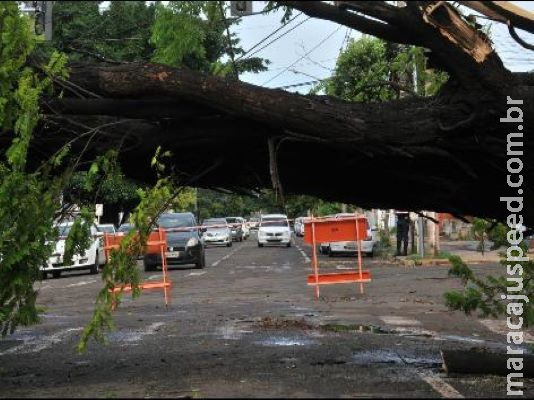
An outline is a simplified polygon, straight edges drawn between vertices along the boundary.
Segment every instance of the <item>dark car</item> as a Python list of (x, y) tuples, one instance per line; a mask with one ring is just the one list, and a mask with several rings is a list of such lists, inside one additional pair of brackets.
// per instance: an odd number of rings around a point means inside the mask
[[(167, 248), (166, 257), (168, 264), (195, 264), (196, 268), (205, 268), (205, 251), (203, 242), (201, 236), (201, 231), (197, 226), (196, 219), (192, 213), (167, 213), (161, 215), (157, 221), (156, 225), (166, 231), (167, 243)], [(161, 254), (145, 254), (144, 259), (144, 267), (145, 271), (150, 271), (155, 270), (157, 265), (161, 265)]]
[(236, 241), (243, 241), (244, 237), (244, 233), (242, 225), (243, 223), (242, 218), (238, 217), (226, 217), (227, 222), (230, 227), (232, 235), (232, 239)]

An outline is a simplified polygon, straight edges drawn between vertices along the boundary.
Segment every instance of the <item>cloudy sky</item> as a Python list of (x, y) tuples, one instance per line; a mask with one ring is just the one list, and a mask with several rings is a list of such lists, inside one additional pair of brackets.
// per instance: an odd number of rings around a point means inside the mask
[[(341, 48), (346, 45), (346, 37), (357, 38), (361, 37), (360, 33), (335, 23), (313, 18), (306, 21), (307, 17), (302, 14), (268, 40), (264, 44), (294, 27), (302, 21), (302, 24), (255, 55), (270, 59), (269, 70), (258, 74), (242, 74), (241, 79), (251, 83), (268, 87), (278, 87), (297, 84), (327, 77), (331, 74)], [(503, 24), (492, 23), (491, 37), (499, 54), (508, 68), (513, 71), (528, 71), (534, 69), (534, 52), (523, 48), (516, 43), (510, 36), (507, 29)], [(243, 17), (241, 23), (235, 29), (242, 41), (242, 46), (246, 51), (281, 26), (282, 12), (265, 15), (254, 15)], [(534, 12), (534, 1), (512, 1), (518, 5)], [(530, 43), (534, 43), (534, 35), (528, 34), (521, 30), (517, 30), (521, 37)], [(311, 85), (288, 88), (286, 90), (307, 93)], [(261, 11), (266, 3), (262, 1), (255, 1), (253, 5), (253, 12)], [(487, 21), (480, 19), (480, 23)]]

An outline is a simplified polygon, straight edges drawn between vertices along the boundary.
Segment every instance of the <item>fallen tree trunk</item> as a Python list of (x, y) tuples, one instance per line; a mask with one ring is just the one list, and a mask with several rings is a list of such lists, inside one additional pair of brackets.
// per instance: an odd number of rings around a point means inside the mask
[[(94, 65), (73, 66), (70, 80), (95, 94), (91, 99), (52, 99), (48, 103), (65, 130), (80, 131), (71, 121), (81, 121), (90, 126), (123, 121), (112, 128), (103, 129), (96, 141), (95, 152), (99, 152), (115, 143), (127, 141), (122, 157), (124, 171), (131, 177), (145, 181), (152, 179), (153, 173), (147, 166), (158, 145), (173, 152), (172, 162), (178, 171), (189, 175), (217, 160), (220, 165), (197, 183), (201, 186), (270, 187), (268, 139), (273, 138), (277, 145), (276, 157), (281, 184), (287, 193), (305, 193), (367, 207), (422, 209), (505, 219), (508, 212), (499, 197), (516, 195), (506, 184), (507, 134), (516, 130), (517, 125), (498, 122), (499, 118), (506, 116), (507, 96), (483, 91), (464, 91), (453, 86), (437, 97), (408, 99), (386, 103), (354, 104), (323, 96), (304, 96), (153, 64), (127, 64), (116, 66)], [(517, 84), (509, 87), (508, 95), (514, 99), (523, 99), (524, 126), (534, 126), (534, 88), (524, 74), (517, 78)], [(525, 205), (534, 198), (528, 183), (534, 176), (533, 165), (524, 160)], [(527, 130), (522, 141), (525, 157), (534, 152), (534, 143)], [(525, 208), (525, 220), (534, 224), (534, 209)], [(36, 145), (42, 152), (48, 142), (39, 144), (39, 137)]]
[[(442, 350), (441, 353), (443, 360), (443, 367), (446, 373), (451, 374), (457, 373), (460, 374), (486, 374), (506, 376), (511, 372), (522, 372), (524, 377), (534, 377), (534, 355), (530, 354), (515, 355), (509, 355), (505, 353), (499, 353), (478, 349), (470, 350)], [(507, 360), (514, 357), (523, 358), (523, 369), (519, 371), (507, 368)]]

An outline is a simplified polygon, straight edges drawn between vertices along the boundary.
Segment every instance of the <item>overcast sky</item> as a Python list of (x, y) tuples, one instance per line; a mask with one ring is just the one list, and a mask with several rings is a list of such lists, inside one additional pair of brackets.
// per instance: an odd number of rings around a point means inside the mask
[[(301, 83), (323, 78), (330, 76), (341, 47), (345, 42), (347, 33), (353, 38), (361, 37), (360, 33), (332, 22), (312, 18), (261, 51), (257, 55), (268, 59), (272, 62), (269, 66), (269, 71), (256, 74), (247, 73), (242, 75), (241, 79), (247, 82), (268, 87), (277, 87)], [(518, 45), (510, 36), (507, 29), (503, 24), (492, 23), (491, 38), (506, 67), (513, 71), (527, 71), (534, 70), (534, 53)], [(243, 17), (241, 22), (235, 29), (241, 39), (242, 46), (246, 51), (281, 25), (282, 12), (265, 15), (255, 15)], [(268, 40), (270, 40), (290, 29), (308, 17), (301, 15)], [(512, 1), (517, 5), (534, 12), (534, 1)], [(534, 43), (534, 36), (523, 31), (517, 30), (521, 37), (530, 43)], [(261, 11), (266, 3), (262, 1), (255, 1), (253, 5), (253, 12)], [(307, 93), (311, 85), (285, 89)], [(307, 52), (311, 50), (324, 40), (322, 44), (309, 53), (309, 58), (304, 57), (291, 68), (287, 68), (298, 60)], [(487, 21), (479, 19), (479, 24)]]

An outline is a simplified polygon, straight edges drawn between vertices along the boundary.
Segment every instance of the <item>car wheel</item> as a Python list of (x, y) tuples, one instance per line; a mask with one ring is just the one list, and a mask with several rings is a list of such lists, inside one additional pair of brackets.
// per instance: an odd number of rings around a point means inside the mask
[(54, 271), (52, 272), (53, 278), (55, 278), (56, 279), (60, 277), (61, 275), (61, 271)]
[(287, 243), (286, 247), (291, 247), (291, 243), (289, 243), (291, 242)]
[(367, 255), (365, 256), (369, 257), (373, 257), (374, 255), (374, 250), (365, 254)]
[(258, 247), (263, 247), (263, 244), (258, 242)]
[(195, 264), (196, 268), (199, 269), (203, 269), (205, 266), (205, 253), (202, 253), (200, 260)]
[(42, 271), (41, 270), (40, 275), (41, 280), (46, 280), (48, 277), (48, 273), (46, 271)]
[(145, 261), (143, 261), (144, 269), (145, 272), (155, 271), (156, 270), (156, 266), (152, 264), (150, 264)]

